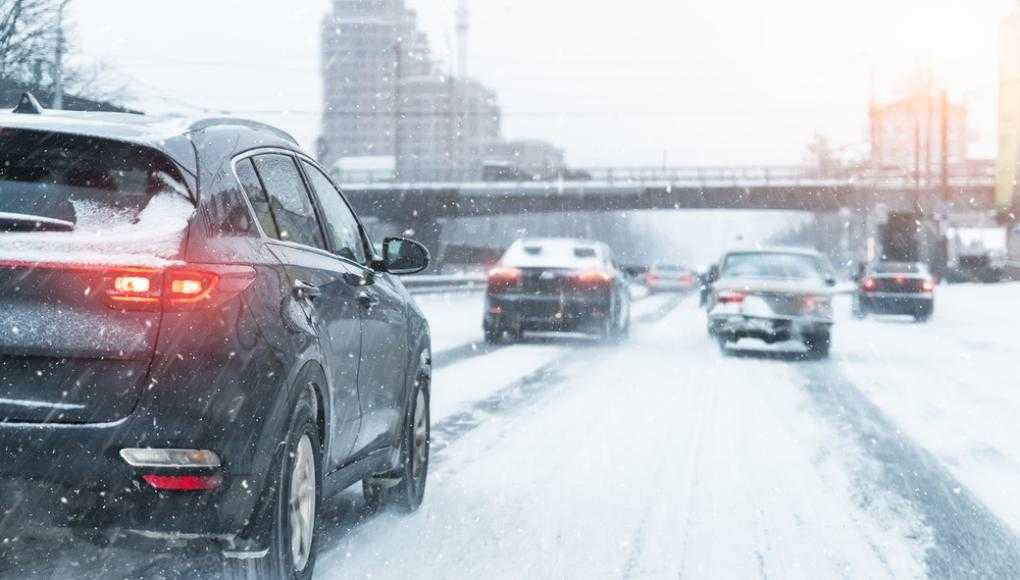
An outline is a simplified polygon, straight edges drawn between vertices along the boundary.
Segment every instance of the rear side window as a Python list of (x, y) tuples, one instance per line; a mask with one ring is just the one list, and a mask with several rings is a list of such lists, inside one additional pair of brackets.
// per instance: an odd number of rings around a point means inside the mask
[(306, 162), (301, 162), (322, 208), (327, 232), (331, 239), (335, 253), (347, 259), (363, 264), (367, 261), (364, 244), (355, 215), (329, 179), (316, 167)]
[(268, 196), (252, 164), (250, 159), (244, 159), (236, 163), (236, 171), (242, 187), (252, 206), (264, 233), (271, 238), (280, 239), (280, 235), (271, 210)]
[(269, 202), (279, 233), (279, 239), (306, 245), (321, 249), (325, 248), (320, 226), (311, 201), (295, 162), (290, 156), (279, 154), (267, 154), (254, 157), (253, 162), (269, 197)]

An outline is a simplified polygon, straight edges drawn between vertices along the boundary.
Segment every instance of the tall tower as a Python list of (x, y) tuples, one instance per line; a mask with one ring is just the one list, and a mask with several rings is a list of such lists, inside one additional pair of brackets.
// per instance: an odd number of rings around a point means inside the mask
[(459, 0), (456, 15), (457, 51), (457, 61), (456, 74), (459, 79), (466, 79), (468, 71), (468, 56), (469, 34), (470, 21), (469, 16), (468, 0)]

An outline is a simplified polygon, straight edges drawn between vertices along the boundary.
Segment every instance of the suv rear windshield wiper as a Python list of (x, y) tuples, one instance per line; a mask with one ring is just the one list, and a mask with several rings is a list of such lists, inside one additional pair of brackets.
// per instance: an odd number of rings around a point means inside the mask
[(34, 232), (53, 231), (68, 232), (74, 230), (75, 224), (69, 221), (37, 215), (4, 212), (0, 212), (0, 232)]

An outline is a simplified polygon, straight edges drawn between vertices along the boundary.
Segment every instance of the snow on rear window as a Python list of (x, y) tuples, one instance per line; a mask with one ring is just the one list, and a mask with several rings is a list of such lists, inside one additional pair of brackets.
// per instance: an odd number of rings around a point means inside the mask
[(527, 268), (559, 268), (572, 269), (596, 266), (600, 260), (599, 253), (594, 245), (574, 240), (551, 239), (538, 241), (519, 241), (510, 246), (501, 260), (502, 264), (508, 266)]
[(118, 208), (88, 200), (72, 200), (77, 220), (74, 230), (69, 232), (33, 232), (0, 234), (0, 260), (34, 262), (80, 263), (108, 265), (128, 265), (161, 267), (171, 264), (179, 255), (187, 224), (195, 209), (191, 201), (176, 192), (167, 191), (154, 195), (140, 212)]

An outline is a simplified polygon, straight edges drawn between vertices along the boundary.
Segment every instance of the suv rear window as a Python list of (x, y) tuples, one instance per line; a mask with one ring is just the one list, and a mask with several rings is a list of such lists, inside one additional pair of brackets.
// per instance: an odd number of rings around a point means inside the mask
[(0, 212), (56, 219), (76, 224), (75, 231), (88, 224), (97, 212), (107, 218), (118, 218), (128, 222), (135, 221), (156, 194), (175, 192), (188, 195), (186, 185), (174, 163), (159, 153), (144, 147), (93, 138), (19, 130), (2, 130), (0, 134)]
[(145, 147), (96, 138), (26, 130), (0, 129), (0, 240), (0, 258), (18, 260), (102, 261), (106, 263), (148, 263), (153, 258), (178, 258), (189, 219), (194, 212), (194, 203), (181, 172), (173, 161), (157, 151)]

